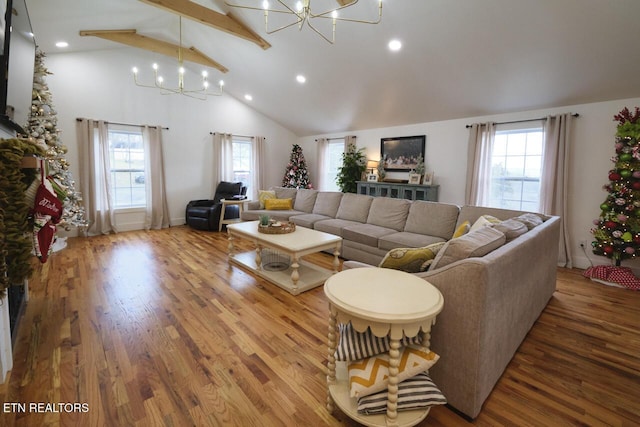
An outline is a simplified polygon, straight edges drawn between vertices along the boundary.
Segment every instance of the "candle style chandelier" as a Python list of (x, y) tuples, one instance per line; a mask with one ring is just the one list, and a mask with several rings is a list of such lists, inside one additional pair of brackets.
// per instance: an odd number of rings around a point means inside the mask
[[(225, 4), (231, 7), (255, 10), (260, 10), (264, 12), (265, 31), (268, 35), (296, 25), (298, 25), (300, 31), (305, 24), (329, 43), (335, 44), (336, 22), (341, 21), (370, 24), (377, 24), (381, 21), (382, 15), (382, 0), (378, 0), (378, 16), (377, 20), (366, 20), (342, 17), (339, 16), (339, 11), (353, 6), (357, 4), (359, 0), (354, 0), (347, 3), (348, 0), (338, 0), (339, 6), (319, 13), (312, 11), (311, 0), (299, 0), (294, 3), (293, 1), (276, 0), (276, 8), (272, 8), (269, 2), (265, 0), (262, 3), (262, 8), (258, 7), (232, 3), (225, 0)], [(270, 30), (268, 21), (269, 13), (285, 14), (292, 15), (293, 21), (280, 27)], [(317, 19), (331, 19), (332, 31), (331, 37), (327, 36), (312, 22)]]
[(204, 69), (201, 74), (202, 78), (202, 86), (198, 89), (186, 89), (184, 81), (185, 68), (183, 64), (182, 45), (182, 18), (180, 15), (179, 20), (179, 35), (178, 58), (178, 85), (174, 88), (164, 86), (164, 78), (158, 72), (159, 67), (155, 62), (152, 66), (154, 73), (154, 80), (153, 84), (142, 84), (138, 79), (138, 68), (134, 66), (132, 70), (135, 84), (140, 87), (159, 89), (163, 95), (167, 95), (178, 94), (201, 100), (206, 100), (208, 96), (222, 96), (224, 85), (223, 79), (218, 82), (218, 90), (214, 92), (209, 91), (210, 84), (208, 80), (208, 73)]

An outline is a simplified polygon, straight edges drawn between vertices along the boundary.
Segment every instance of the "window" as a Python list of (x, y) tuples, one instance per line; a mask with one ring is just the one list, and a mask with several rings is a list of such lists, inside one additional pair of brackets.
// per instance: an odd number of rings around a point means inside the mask
[(540, 211), (540, 196), (543, 150), (543, 130), (540, 126), (533, 128), (496, 131), (492, 152), (491, 175), (490, 193), (488, 198), (490, 207), (531, 211)]
[(325, 154), (325, 170), (321, 172), (324, 174), (324, 191), (340, 191), (340, 190), (336, 182), (338, 170), (342, 163), (342, 155), (344, 151), (344, 146), (345, 144), (344, 139), (340, 138), (341, 139), (329, 140), (327, 143)]
[(251, 138), (245, 138), (237, 136), (233, 136), (232, 146), (233, 156), (233, 182), (242, 182), (243, 186), (247, 186), (247, 194), (253, 194), (252, 181), (253, 183), (253, 174), (252, 170), (253, 160), (252, 156), (253, 150), (253, 143)]
[(109, 138), (109, 158), (112, 200), (115, 209), (143, 207), (146, 205), (145, 182), (145, 155), (142, 134), (141, 130), (123, 130), (110, 128), (108, 132)]

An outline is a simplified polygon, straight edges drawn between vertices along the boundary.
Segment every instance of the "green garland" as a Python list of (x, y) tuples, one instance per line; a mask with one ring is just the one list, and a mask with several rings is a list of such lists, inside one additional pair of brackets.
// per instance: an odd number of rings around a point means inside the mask
[[(4, 236), (0, 241), (0, 297), (4, 296), (8, 286), (21, 283), (30, 276), (32, 269), (30, 260), (32, 248), (31, 232), (28, 217), (30, 208), (25, 199), (28, 176), (21, 168), (21, 161), (24, 156), (44, 154), (43, 150), (34, 144), (24, 140), (15, 138), (13, 139), (0, 139), (0, 235)], [(33, 179), (33, 173), (30, 174)]]

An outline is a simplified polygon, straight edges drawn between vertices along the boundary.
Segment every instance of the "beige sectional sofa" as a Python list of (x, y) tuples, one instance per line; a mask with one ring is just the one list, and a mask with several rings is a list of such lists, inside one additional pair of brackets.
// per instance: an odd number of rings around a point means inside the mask
[(432, 330), (431, 349), (440, 355), (440, 360), (429, 372), (445, 395), (449, 404), (470, 418), (475, 418), (519, 346), (555, 291), (560, 221), (560, 217), (545, 217), (540, 225), (526, 227), (525, 233), (516, 237), (505, 231), (483, 229), (459, 239), (451, 239), (456, 229), (466, 221), (472, 224), (485, 214), (506, 221), (519, 216), (524, 212), (469, 206), (460, 207), (443, 203), (380, 198), (361, 195), (285, 189), (276, 189), (277, 197), (292, 197), (294, 210), (285, 211), (260, 211), (255, 204), (244, 212), (242, 218), (246, 220), (257, 219), (262, 212), (281, 219), (288, 219), (300, 225), (343, 236), (342, 256), (346, 259), (343, 268), (349, 268), (377, 266), (390, 249), (402, 247), (421, 247), (437, 242), (451, 241), (449, 247), (456, 245), (463, 254), (467, 245), (474, 246), (474, 238), (491, 239), (490, 243), (478, 249), (468, 249), (468, 257), (434, 260), (434, 268), (416, 274), (438, 288), (444, 296), (445, 306)]

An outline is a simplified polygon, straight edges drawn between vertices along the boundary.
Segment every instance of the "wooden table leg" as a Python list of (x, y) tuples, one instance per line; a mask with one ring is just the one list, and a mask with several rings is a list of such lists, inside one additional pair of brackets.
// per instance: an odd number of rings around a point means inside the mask
[(389, 364), (389, 380), (387, 390), (388, 394), (386, 421), (386, 425), (389, 427), (398, 427), (397, 417), (398, 415), (397, 411), (398, 391), (398, 378), (400, 358), (400, 354), (399, 350), (400, 346), (400, 340), (396, 338), (390, 337)]
[(336, 311), (332, 309), (330, 304), (329, 309), (330, 313), (329, 317), (328, 336), (328, 352), (327, 375), (327, 399), (326, 404), (327, 410), (331, 413), (335, 410), (335, 405), (328, 387), (336, 383), (336, 364), (335, 353), (337, 345), (337, 336), (336, 331), (337, 327), (336, 316)]
[(262, 268), (261, 264), (262, 254), (262, 247), (260, 244), (256, 244), (256, 254), (255, 258), (256, 268), (257, 270), (261, 270)]
[(336, 246), (336, 247), (333, 254), (334, 255), (333, 266), (333, 272), (336, 273), (338, 272), (339, 264), (340, 266), (339, 257), (340, 253), (339, 248), (340, 248), (340, 244), (339, 242)]
[(299, 269), (298, 256), (293, 254), (291, 267), (292, 267), (291, 279), (293, 284), (293, 288), (291, 293), (294, 295), (298, 295), (298, 290), (297, 285), (300, 275), (298, 269)]

